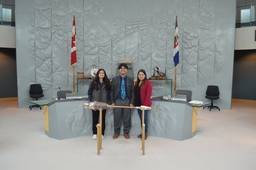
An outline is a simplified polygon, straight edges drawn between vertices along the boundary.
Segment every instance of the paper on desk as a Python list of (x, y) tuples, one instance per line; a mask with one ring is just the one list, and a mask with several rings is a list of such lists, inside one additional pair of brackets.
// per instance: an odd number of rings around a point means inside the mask
[(188, 103), (192, 104), (203, 104), (203, 101), (193, 100)]

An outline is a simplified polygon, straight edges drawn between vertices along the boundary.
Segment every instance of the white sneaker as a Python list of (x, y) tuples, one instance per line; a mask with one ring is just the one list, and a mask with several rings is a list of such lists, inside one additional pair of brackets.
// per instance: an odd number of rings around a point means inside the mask
[(102, 141), (104, 139), (104, 135), (102, 135)]
[(97, 139), (97, 135), (95, 134), (93, 134), (92, 139), (95, 140)]

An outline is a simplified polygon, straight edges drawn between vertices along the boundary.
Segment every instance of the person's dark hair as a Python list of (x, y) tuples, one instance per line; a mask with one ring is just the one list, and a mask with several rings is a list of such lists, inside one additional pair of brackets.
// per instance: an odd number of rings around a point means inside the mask
[(122, 69), (120, 68), (124, 66), (127, 70), (128, 68), (127, 64), (123, 63), (120, 63), (119, 67), (118, 68), (118, 69)]
[(137, 74), (137, 79), (136, 86), (138, 86), (140, 82), (140, 79), (138, 77), (139, 73), (141, 72), (145, 74), (145, 76), (144, 80), (142, 80), (141, 86), (143, 86), (144, 85), (146, 80), (147, 80), (147, 75), (145, 70), (144, 69), (140, 69)]
[(103, 71), (105, 76), (104, 75), (103, 81), (105, 84), (107, 92), (108, 90), (109, 92), (111, 88), (110, 81), (108, 78), (106, 73), (104, 69), (99, 69), (96, 74), (94, 79), (93, 80), (91, 85), (91, 89), (99, 90), (98, 83), (99, 85), (99, 75), (100, 71)]

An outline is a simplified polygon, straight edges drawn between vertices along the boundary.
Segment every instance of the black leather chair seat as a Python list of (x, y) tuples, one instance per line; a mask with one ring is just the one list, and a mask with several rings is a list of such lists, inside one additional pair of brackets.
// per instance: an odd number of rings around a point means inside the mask
[(33, 94), (35, 95), (30, 95), (31, 98), (35, 98), (37, 99), (43, 97), (45, 96), (42, 94)]
[(212, 100), (220, 99), (219, 98), (219, 96), (205, 96), (205, 98)]

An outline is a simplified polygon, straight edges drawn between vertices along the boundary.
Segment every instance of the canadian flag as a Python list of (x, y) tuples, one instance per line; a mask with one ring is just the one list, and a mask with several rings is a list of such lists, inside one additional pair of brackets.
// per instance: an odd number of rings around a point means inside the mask
[(76, 48), (76, 26), (75, 17), (73, 14), (72, 18), (73, 22), (72, 20), (72, 32), (71, 47), (71, 66), (73, 66), (77, 63)]

